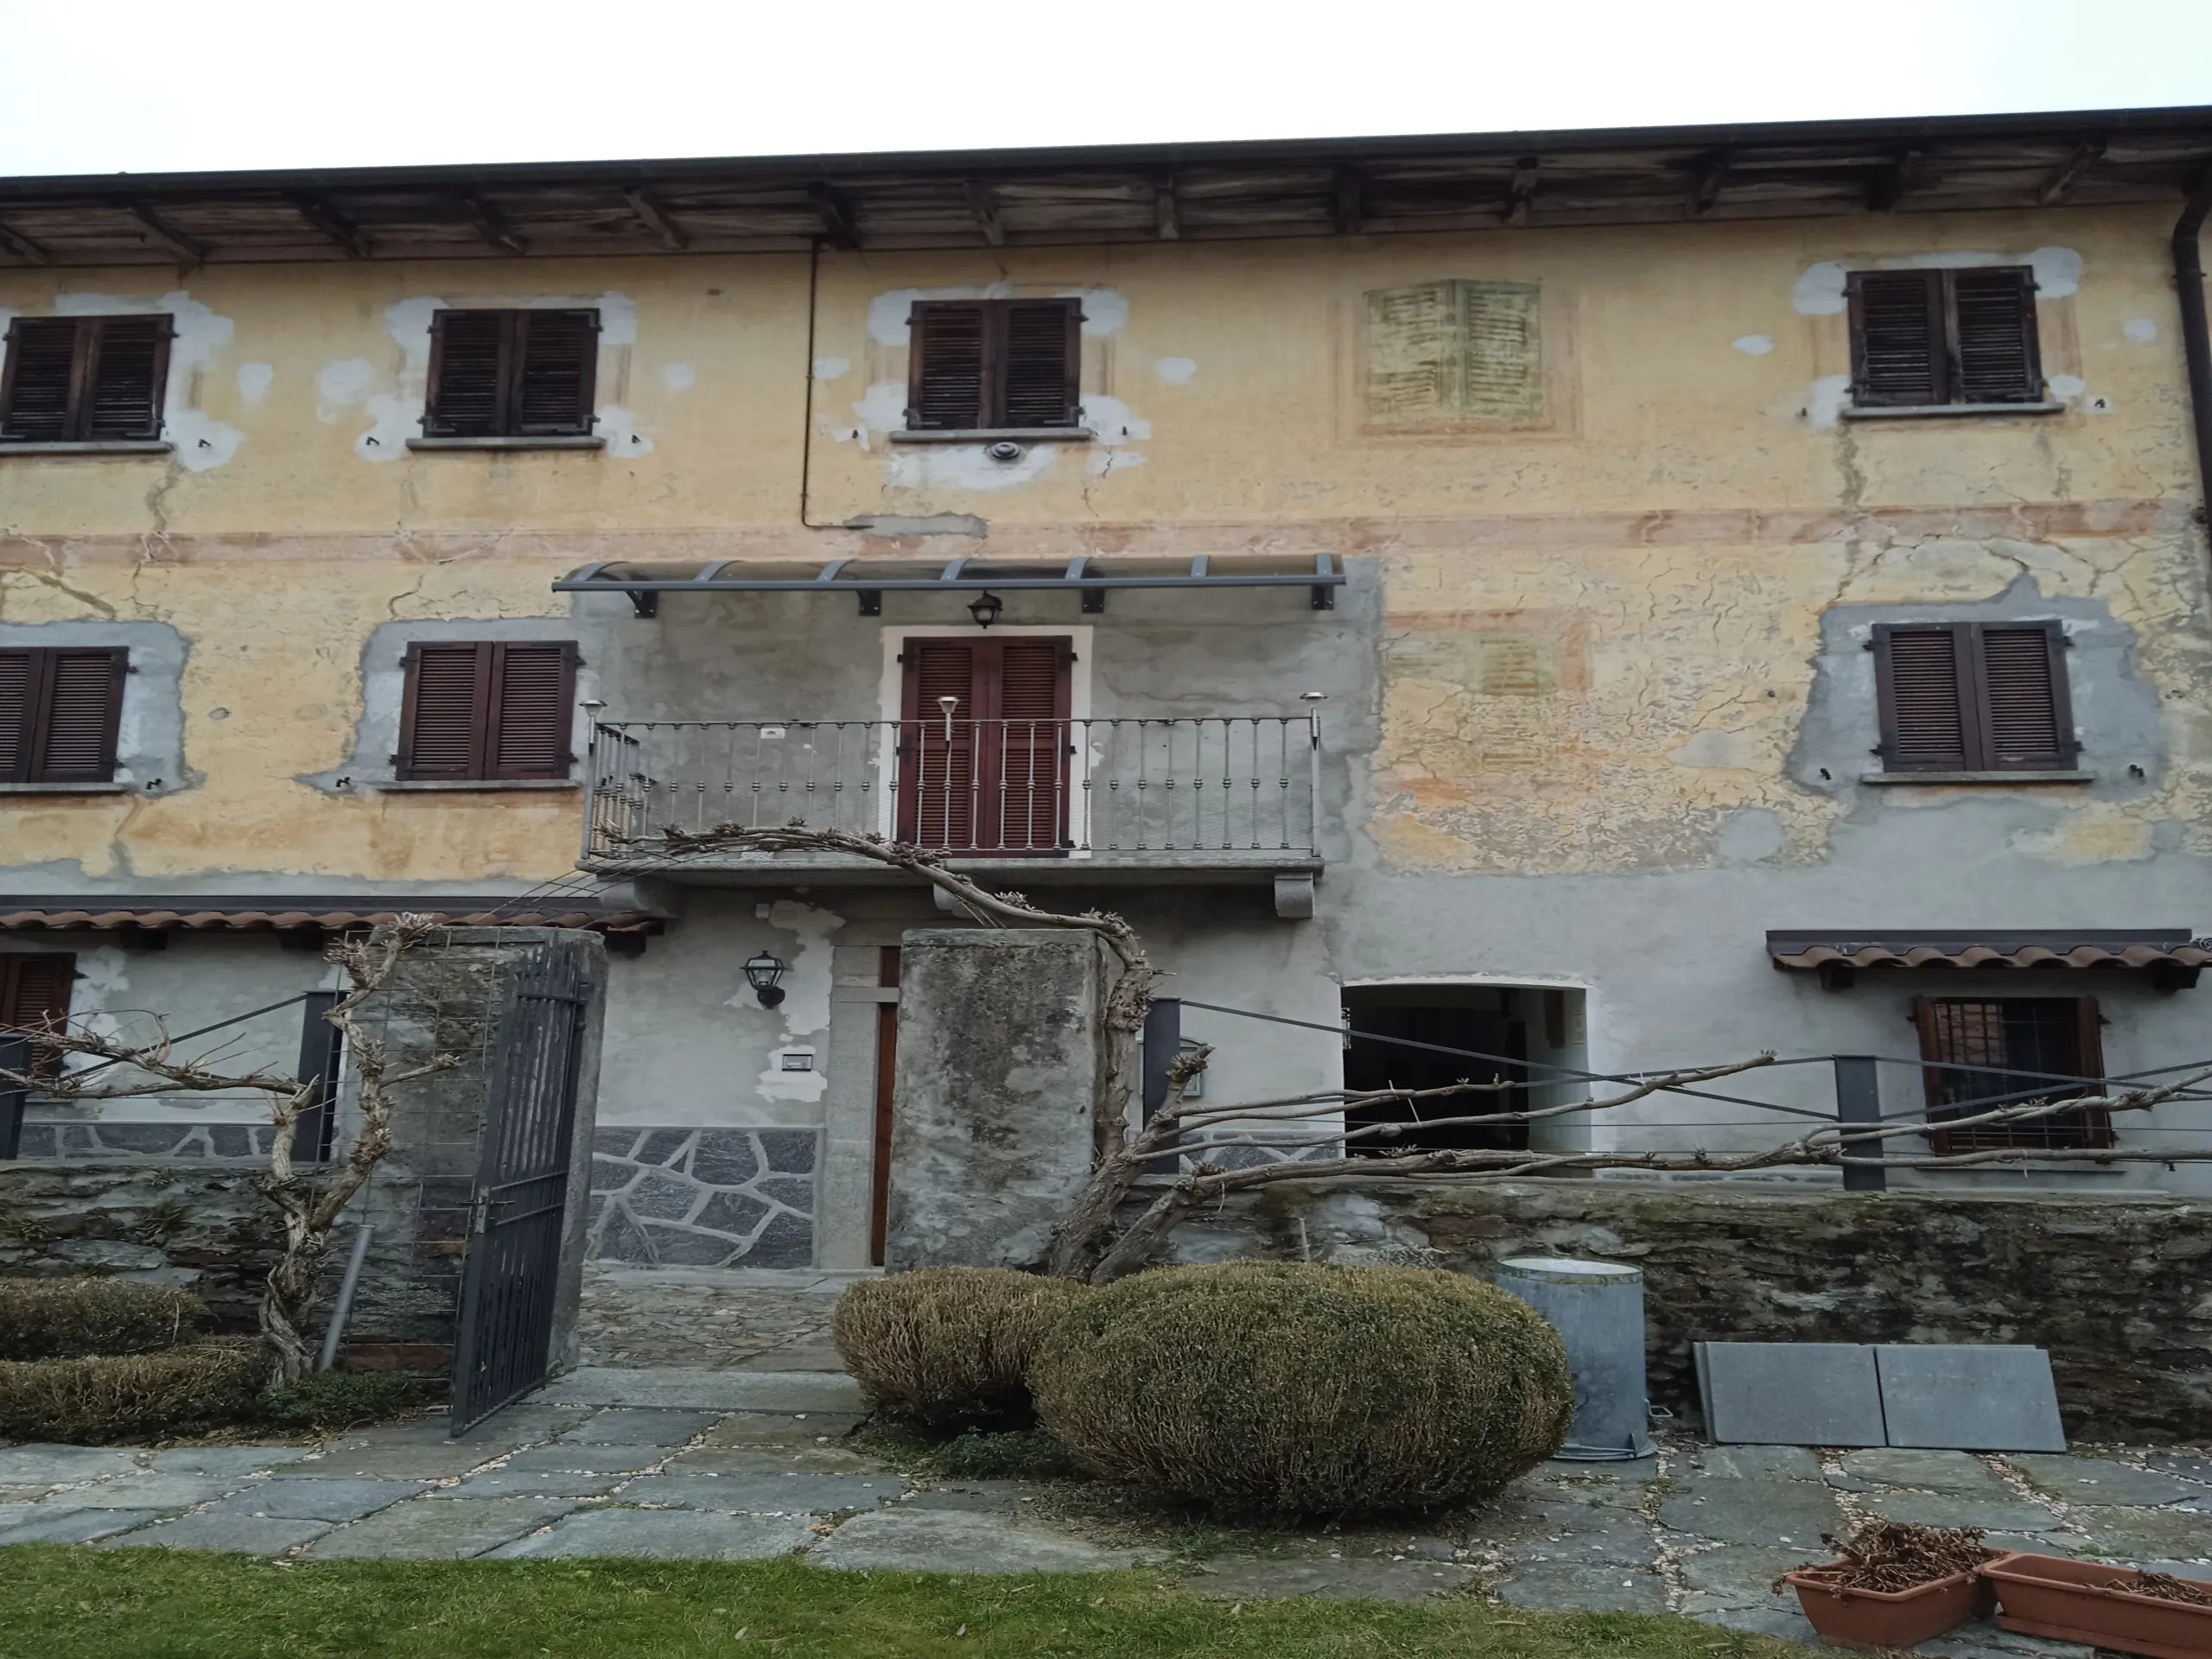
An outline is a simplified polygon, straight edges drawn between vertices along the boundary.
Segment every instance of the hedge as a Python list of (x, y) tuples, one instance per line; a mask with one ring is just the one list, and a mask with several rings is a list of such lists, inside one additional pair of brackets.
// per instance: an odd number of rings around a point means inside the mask
[(207, 1310), (198, 1298), (183, 1290), (106, 1277), (0, 1278), (0, 1362), (149, 1352), (186, 1341), (207, 1319)]
[(163, 1435), (236, 1421), (254, 1412), (267, 1365), (257, 1344), (248, 1340), (188, 1344), (151, 1353), (0, 1362), (0, 1439), (91, 1443)]
[(1032, 1414), (1025, 1374), (1044, 1331), (1087, 1291), (1073, 1282), (1001, 1268), (951, 1267), (912, 1270), (852, 1285), (841, 1299), (832, 1325), (837, 1350), (876, 1408), (887, 1414), (928, 1426), (1024, 1423)]

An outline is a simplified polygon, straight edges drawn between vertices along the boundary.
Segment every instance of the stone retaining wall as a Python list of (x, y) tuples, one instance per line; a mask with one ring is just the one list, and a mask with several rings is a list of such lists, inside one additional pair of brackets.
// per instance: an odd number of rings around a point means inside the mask
[(1823, 1192), (1742, 1185), (1566, 1181), (1492, 1186), (1321, 1185), (1273, 1187), (1181, 1232), (1177, 1250), (1185, 1261), (1249, 1255), (1348, 1261), (1399, 1260), (1475, 1270), (1517, 1254), (1567, 1254), (1630, 1262), (1645, 1271), (1652, 1398), (1680, 1412), (1697, 1409), (1691, 1344), (1694, 1340), (2020, 1343), (2050, 1351), (2067, 1426), (2076, 1437), (2197, 1440), (2212, 1420), (2212, 1205), (2183, 1200), (2078, 1198), (2045, 1192), (2005, 1197)]

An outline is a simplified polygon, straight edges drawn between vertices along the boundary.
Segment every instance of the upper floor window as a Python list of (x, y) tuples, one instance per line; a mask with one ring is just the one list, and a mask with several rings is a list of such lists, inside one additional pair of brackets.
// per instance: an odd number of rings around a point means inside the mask
[(150, 441), (160, 437), (172, 321), (166, 314), (140, 315), (14, 319), (9, 328), (4, 375), (0, 375), (0, 442), (47, 443)]
[(593, 431), (599, 320), (596, 309), (448, 309), (434, 314), (424, 433), (430, 437), (501, 437), (588, 435)]
[(125, 649), (105, 647), (45, 647), (0, 650), (0, 784), (73, 784), (109, 782), (113, 780), (128, 652)]
[(1877, 626), (1873, 636), (1884, 769), (1894, 772), (2060, 772), (2073, 767), (2078, 755), (2067, 683), (2063, 627), (2054, 620), (2018, 623), (1957, 623)]
[[(65, 1024), (70, 1013), (74, 957), (68, 953), (0, 953), (0, 1036)], [(35, 1077), (51, 1077), (59, 1071), (61, 1055), (54, 1049), (34, 1049), (28, 1073)]]
[(571, 740), (576, 648), (573, 642), (476, 642), (410, 644), (406, 655), (400, 749), (394, 760), (401, 781), (506, 781), (568, 779), (573, 760)]
[(2040, 403), (2045, 395), (2037, 333), (2035, 286), (2031, 269), (2021, 267), (1851, 272), (1848, 278), (1853, 401), (1859, 407), (1913, 407)]
[(1081, 302), (1074, 298), (916, 302), (911, 312), (910, 387), (906, 425), (912, 430), (999, 430), (1076, 427), (1080, 422)]

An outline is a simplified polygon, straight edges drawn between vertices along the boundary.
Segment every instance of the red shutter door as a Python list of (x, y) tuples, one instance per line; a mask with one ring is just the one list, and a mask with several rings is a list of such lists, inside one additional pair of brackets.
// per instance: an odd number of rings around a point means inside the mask
[(970, 848), (976, 844), (976, 745), (981, 643), (963, 639), (909, 639), (904, 655), (903, 721), (899, 745), (899, 838), (923, 847), (941, 849)]
[(1066, 837), (1070, 641), (1064, 639), (1010, 639), (998, 643), (996, 719), (988, 729), (983, 774), (996, 787), (988, 793), (996, 812), (985, 815), (987, 826), (995, 818), (998, 848), (1008, 852), (1043, 855), (1062, 851)]

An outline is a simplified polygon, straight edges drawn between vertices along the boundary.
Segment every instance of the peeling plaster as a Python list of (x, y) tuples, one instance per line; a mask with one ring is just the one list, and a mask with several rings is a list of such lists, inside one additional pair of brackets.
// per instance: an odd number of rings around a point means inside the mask
[(1847, 374), (1821, 377), (1812, 383), (1803, 413), (1810, 425), (1817, 429), (1833, 429), (1840, 423), (1841, 411), (1849, 399), (1851, 377)]
[(1774, 351), (1774, 340), (1765, 334), (1751, 334), (1738, 338), (1732, 342), (1735, 350), (1753, 357), (1763, 357)]
[(175, 289), (155, 297), (123, 296), (101, 293), (67, 293), (56, 296), (52, 312), (60, 316), (168, 314), (174, 329), (165, 391), (164, 436), (173, 444), (175, 463), (190, 472), (205, 472), (232, 460), (244, 437), (242, 431), (207, 415), (191, 403), (198, 385), (234, 337), (233, 320), (191, 298), (188, 290)]
[(671, 391), (681, 391), (690, 389), (696, 382), (696, 370), (691, 364), (680, 362), (666, 365), (662, 372), (664, 383)]
[(2082, 378), (2075, 375), (2059, 374), (2048, 377), (2047, 385), (2050, 394), (2056, 401), (2070, 402), (2080, 399), (2085, 392), (2086, 385)]
[(2020, 253), (1950, 251), (1867, 257), (1858, 261), (1828, 260), (1811, 264), (1799, 276), (1793, 296), (1796, 311), (1803, 315), (1840, 315), (1847, 309), (1847, 278), (1850, 270), (1969, 269), (1998, 265), (2028, 265), (2033, 274), (2038, 301), (2055, 301), (2077, 293), (2084, 263), (2078, 251), (2050, 245)]
[[(794, 900), (779, 900), (757, 907), (757, 913), (771, 928), (795, 934), (798, 943), (791, 950), (784, 985), (787, 995), (779, 1009), (784, 1029), (767, 1068), (759, 1075), (760, 1093), (766, 1098), (811, 1102), (822, 1100), (829, 1084), (817, 1044), (802, 1039), (829, 1029), (831, 1014), (833, 935), (844, 925), (842, 915)], [(788, 1072), (780, 1070), (781, 1054), (797, 1048), (816, 1053), (814, 1070)], [(747, 1007), (753, 996), (749, 987), (727, 1000), (725, 1005), (733, 1008)]]
[(274, 367), (267, 363), (249, 363), (240, 365), (237, 372), (237, 385), (241, 397), (249, 404), (258, 404), (264, 402), (273, 383)]
[(843, 378), (850, 371), (850, 362), (843, 357), (831, 356), (816, 359), (811, 365), (812, 376), (817, 382)]
[(1164, 383), (1174, 385), (1188, 385), (1198, 372), (1198, 365), (1194, 360), (1186, 357), (1166, 357), (1156, 359), (1153, 366), (1155, 376)]
[[(1002, 281), (986, 284), (894, 289), (880, 295), (871, 301), (867, 313), (868, 334), (877, 344), (901, 348), (908, 345), (911, 309), (917, 302), (1014, 297), (1013, 283)], [(1128, 300), (1119, 290), (1108, 288), (1065, 288), (1054, 290), (1051, 297), (1074, 297), (1082, 300), (1084, 317), (1081, 333), (1087, 338), (1108, 338), (1118, 334), (1127, 322)]]

